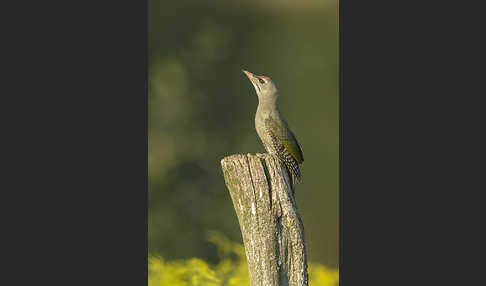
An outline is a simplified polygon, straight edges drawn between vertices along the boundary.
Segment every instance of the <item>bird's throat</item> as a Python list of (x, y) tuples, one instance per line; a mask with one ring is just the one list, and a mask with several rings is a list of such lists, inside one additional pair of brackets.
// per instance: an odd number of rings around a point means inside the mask
[(278, 105), (276, 100), (271, 100), (267, 99), (265, 100), (259, 99), (259, 103), (257, 109), (257, 114), (259, 113), (261, 114), (272, 115), (279, 112), (279, 110)]

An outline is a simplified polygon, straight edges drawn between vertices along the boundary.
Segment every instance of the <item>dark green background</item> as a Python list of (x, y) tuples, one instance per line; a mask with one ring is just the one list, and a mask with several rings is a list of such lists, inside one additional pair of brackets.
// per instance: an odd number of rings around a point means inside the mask
[(216, 230), (236, 241), (242, 240), (235, 212), (220, 169), (220, 160), (229, 154), (265, 152), (254, 129), (254, 117), (257, 105), (255, 90), (240, 69), (271, 77), (280, 89), (280, 109), (304, 149), (305, 161), (302, 167), (303, 183), (296, 187), (296, 201), (304, 224), (309, 260), (336, 267), (338, 263), (338, 133), (338, 0), (328, 1), (159, 1), (150, 0), (149, 5), (149, 231), (149, 252), (168, 259), (198, 257), (214, 262), (218, 259), (215, 247), (206, 242), (206, 230)]

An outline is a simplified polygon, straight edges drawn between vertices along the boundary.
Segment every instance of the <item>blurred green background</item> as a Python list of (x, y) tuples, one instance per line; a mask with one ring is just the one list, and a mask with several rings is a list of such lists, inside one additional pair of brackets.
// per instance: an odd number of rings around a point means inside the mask
[(270, 76), (280, 89), (279, 108), (303, 147), (305, 159), (302, 169), (304, 182), (296, 187), (297, 206), (303, 220), (309, 261), (320, 263), (330, 267), (337, 267), (338, 263), (338, 72), (338, 1), (296, 1), (161, 1), (149, 0), (149, 206), (149, 253), (171, 259), (198, 257), (215, 264), (218, 258), (216, 246), (207, 242), (205, 234), (209, 230), (216, 230), (234, 241), (242, 241), (237, 218), (221, 172), (220, 160), (227, 155), (239, 153), (260, 153), (265, 152), (254, 129), (254, 118), (258, 101), (253, 86), (241, 71), (242, 67), (256, 74)]

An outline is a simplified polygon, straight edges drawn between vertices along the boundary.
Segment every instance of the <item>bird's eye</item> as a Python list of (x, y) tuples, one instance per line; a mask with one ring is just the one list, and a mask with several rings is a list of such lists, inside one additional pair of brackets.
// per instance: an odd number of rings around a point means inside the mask
[(265, 84), (265, 81), (263, 79), (259, 78), (259, 82), (262, 84)]

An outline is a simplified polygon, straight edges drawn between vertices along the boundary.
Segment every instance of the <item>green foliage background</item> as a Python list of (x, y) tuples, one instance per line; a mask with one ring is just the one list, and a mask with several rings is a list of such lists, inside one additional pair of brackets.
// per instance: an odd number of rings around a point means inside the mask
[[(257, 105), (255, 91), (241, 69), (269, 76), (275, 81), (280, 91), (280, 109), (303, 147), (305, 159), (302, 169), (304, 182), (296, 188), (296, 200), (304, 225), (309, 260), (334, 270), (338, 264), (338, 12), (338, 0), (320, 1), (303, 0), (239, 1), (163, 1), (149, 0), (149, 253), (152, 257), (152, 269), (167, 269), (173, 260), (218, 272), (223, 262), (216, 246), (206, 240), (206, 230), (213, 229), (225, 234), (231, 241), (241, 242), (241, 235), (235, 212), (220, 169), (220, 160), (229, 154), (265, 152), (254, 129), (254, 117)], [(190, 260), (193, 256), (203, 260)]]
[[(209, 286), (235, 286), (250, 285), (248, 270), (245, 254), (245, 250), (241, 244), (229, 241), (225, 236), (217, 232), (209, 232), (208, 240), (218, 247), (219, 262), (214, 266), (209, 265), (204, 261), (198, 258), (193, 258), (185, 260), (167, 261), (159, 256), (151, 256), (149, 259), (149, 286), (196, 286), (200, 285)], [(314, 263), (308, 264), (309, 286), (337, 286), (339, 281), (339, 274), (337, 269), (330, 269), (322, 265)]]

